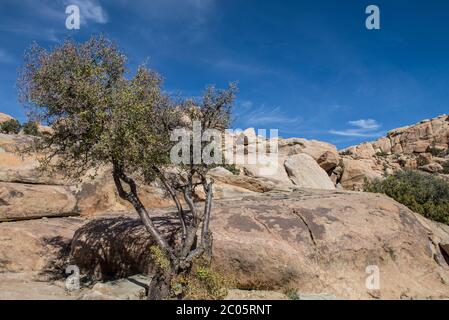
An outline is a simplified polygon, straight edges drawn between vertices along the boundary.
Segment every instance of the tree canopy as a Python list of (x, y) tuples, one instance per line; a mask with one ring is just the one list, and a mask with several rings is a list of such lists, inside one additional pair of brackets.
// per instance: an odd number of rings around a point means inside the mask
[[(229, 126), (232, 106), (236, 89), (234, 84), (224, 91), (209, 87), (200, 100), (188, 99), (174, 100), (162, 91), (162, 77), (142, 64), (132, 77), (126, 67), (126, 57), (115, 44), (103, 37), (93, 37), (82, 45), (68, 39), (49, 52), (35, 44), (25, 56), (25, 64), (19, 79), (20, 98), (30, 111), (30, 118), (53, 127), (54, 134), (36, 139), (33, 148), (44, 155), (40, 160), (42, 168), (61, 170), (69, 177), (80, 178), (90, 169), (96, 169), (105, 165), (112, 167), (112, 174), (119, 196), (132, 204), (150, 234), (170, 263), (170, 270), (161, 272), (160, 282), (165, 285), (155, 287), (150, 292), (153, 297), (163, 297), (171, 284), (171, 275), (189, 270), (193, 260), (203, 255), (211, 256), (212, 238), (209, 226), (213, 193), (212, 180), (206, 177), (210, 164), (192, 162), (178, 166), (174, 172), (169, 153), (176, 142), (171, 140), (171, 134), (175, 128), (185, 128), (188, 133), (194, 129), (195, 123), (200, 124), (202, 133), (209, 129), (223, 130)], [(150, 215), (137, 194), (140, 183), (148, 183), (158, 178), (176, 205), (181, 229), (180, 241), (176, 247), (171, 246), (154, 224)], [(195, 203), (195, 189), (201, 186), (206, 196), (204, 210), (200, 210)], [(193, 149), (189, 148), (189, 159), (193, 156)], [(188, 208), (184, 210), (180, 196)]]

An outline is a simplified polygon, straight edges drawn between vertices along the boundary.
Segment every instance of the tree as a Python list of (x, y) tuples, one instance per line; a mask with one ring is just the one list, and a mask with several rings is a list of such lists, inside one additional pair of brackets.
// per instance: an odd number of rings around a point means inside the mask
[[(212, 197), (212, 181), (205, 176), (211, 165), (190, 163), (174, 167), (170, 160), (170, 152), (175, 143), (170, 137), (173, 130), (182, 128), (191, 133), (194, 121), (200, 121), (203, 131), (209, 128), (222, 130), (227, 127), (235, 91), (234, 84), (227, 90), (217, 90), (210, 86), (201, 101), (182, 100), (177, 104), (163, 92), (161, 76), (141, 65), (132, 78), (127, 79), (126, 58), (112, 42), (103, 37), (93, 37), (82, 45), (69, 40), (54, 48), (50, 53), (35, 44), (25, 56), (25, 63), (19, 81), (21, 99), (34, 118), (46, 123), (54, 129), (53, 135), (36, 139), (33, 149), (45, 154), (39, 161), (45, 170), (62, 170), (74, 178), (81, 178), (88, 170), (107, 165), (112, 167), (112, 174), (119, 196), (131, 203), (156, 245), (156, 251), (169, 262), (162, 266), (150, 285), (149, 298), (156, 299), (167, 297), (170, 293), (172, 279), (177, 275), (189, 272), (195, 259), (211, 260), (212, 237), (209, 226)], [(176, 206), (180, 229), (178, 240), (171, 243), (155, 225), (150, 213), (139, 198), (138, 191), (140, 186), (151, 182), (158, 178)], [(202, 187), (206, 197), (203, 210), (199, 209), (195, 196), (197, 187)], [(188, 209), (184, 208), (182, 202), (187, 204)], [(193, 148), (188, 156), (192, 158)]]
[(36, 136), (40, 136), (38, 125), (35, 121), (29, 121), (23, 125), (23, 133), (29, 135)]
[(1, 123), (0, 124), (0, 133), (11, 134), (17, 134), (20, 132), (21, 128), (20, 122), (15, 119), (11, 119)]

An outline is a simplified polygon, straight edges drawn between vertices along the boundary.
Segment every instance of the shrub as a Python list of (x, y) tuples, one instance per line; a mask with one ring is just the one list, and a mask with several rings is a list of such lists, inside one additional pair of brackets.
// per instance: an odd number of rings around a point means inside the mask
[(380, 151), (376, 153), (376, 156), (381, 157), (387, 157), (388, 155), (389, 154), (383, 151)]
[(0, 131), (1, 133), (10, 134), (17, 134), (20, 132), (21, 128), (20, 122), (14, 119), (11, 119), (0, 124)]
[(23, 130), (24, 134), (35, 136), (39, 136), (40, 135), (37, 123), (33, 121), (29, 121), (23, 125)]
[(228, 288), (233, 286), (234, 282), (231, 278), (227, 277), (207, 266), (201, 266), (201, 264), (196, 264), (189, 273), (180, 275), (172, 279), (172, 297), (182, 296), (184, 299), (193, 300), (220, 300), (226, 297), (228, 293)]
[(300, 300), (300, 297), (298, 293), (297, 289), (290, 287), (285, 290), (285, 292), (286, 296), (291, 300)]
[(449, 154), (449, 149), (443, 149), (434, 147), (430, 147), (428, 151), (432, 154), (432, 156), (436, 157), (440, 157), (442, 158)]
[(340, 151), (339, 154), (343, 156), (345, 155), (349, 156), (353, 155), (353, 152), (349, 150), (342, 150), (344, 151)]
[(394, 199), (414, 211), (432, 220), (444, 223), (449, 225), (449, 183), (437, 176), (417, 171), (399, 171), (383, 180), (378, 180), (371, 182), (365, 181), (364, 190), (368, 192), (383, 193)]
[(240, 170), (237, 168), (235, 164), (227, 164), (223, 165), (223, 167), (224, 168), (229, 171), (233, 174), (235, 175), (239, 175), (240, 174)]
[(442, 173), (447, 174), (449, 174), (449, 160), (447, 161), (442, 164), (443, 168), (443, 169)]

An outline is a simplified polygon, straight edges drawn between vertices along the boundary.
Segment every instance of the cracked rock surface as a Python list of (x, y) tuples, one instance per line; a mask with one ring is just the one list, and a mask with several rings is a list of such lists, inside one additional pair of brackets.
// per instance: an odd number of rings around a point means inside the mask
[[(323, 191), (299, 189), (290, 193), (273, 192), (255, 196), (248, 196), (239, 201), (216, 201), (211, 224), (214, 235), (214, 264), (216, 268), (236, 278), (239, 288), (277, 290), (292, 288), (307, 294), (318, 294), (324, 292), (346, 299), (364, 299), (449, 298), (449, 268), (440, 249), (441, 244), (449, 243), (449, 227), (432, 222), (414, 213), (398, 203), (382, 195), (343, 191)], [(152, 243), (139, 222), (130, 216), (124, 216), (117, 218), (104, 218), (94, 220), (76, 233), (71, 249), (73, 261), (86, 271), (95, 269), (97, 278), (107, 277), (109, 270), (123, 270), (125, 277), (127, 272), (145, 273), (152, 270), (151, 258), (148, 254), (148, 248)], [(378, 266), (381, 287), (375, 290), (367, 289), (366, 282), (370, 274), (366, 271), (368, 266)], [(109, 223), (109, 231), (105, 233), (99, 231), (104, 223)], [(138, 260), (128, 259), (131, 252)], [(134, 228), (123, 228), (132, 224)]]

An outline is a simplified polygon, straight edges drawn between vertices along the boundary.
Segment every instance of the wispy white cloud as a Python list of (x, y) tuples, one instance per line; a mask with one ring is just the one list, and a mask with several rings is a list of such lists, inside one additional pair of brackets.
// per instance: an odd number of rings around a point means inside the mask
[(12, 63), (14, 60), (12, 56), (9, 53), (2, 49), (0, 49), (0, 63)]
[(251, 108), (253, 106), (253, 102), (249, 100), (243, 100), (245, 101), (241, 101), (239, 104), (242, 108), (247, 109)]
[(334, 135), (350, 137), (377, 137), (382, 136), (383, 132), (378, 130), (382, 127), (376, 120), (372, 119), (360, 119), (358, 120), (349, 121), (350, 128), (342, 130), (330, 130), (329, 133)]
[(300, 124), (304, 120), (300, 117), (293, 117), (283, 111), (278, 107), (268, 107), (263, 105), (257, 108), (239, 115), (240, 118), (244, 119), (244, 124), (251, 126), (271, 125), (276, 125), (283, 128), (292, 126)]
[(370, 119), (359, 119), (361, 120), (349, 121), (349, 124), (360, 129), (361, 130), (376, 130), (380, 128), (381, 126), (376, 120)]

